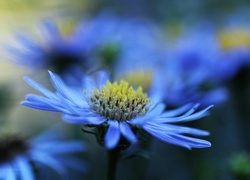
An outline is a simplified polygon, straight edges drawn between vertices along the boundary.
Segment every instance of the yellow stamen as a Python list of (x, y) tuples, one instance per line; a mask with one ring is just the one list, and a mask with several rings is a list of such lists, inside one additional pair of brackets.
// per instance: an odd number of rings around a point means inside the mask
[(129, 120), (134, 118), (138, 115), (145, 115), (148, 110), (148, 104), (151, 100), (148, 98), (146, 93), (143, 93), (143, 91), (142, 87), (138, 87), (138, 89), (134, 90), (132, 86), (129, 86), (129, 83), (121, 79), (120, 83), (115, 82), (111, 84), (108, 80), (107, 85), (103, 86), (101, 90), (97, 90), (97, 89), (91, 94), (90, 99), (92, 103), (92, 109), (97, 113), (109, 119), (114, 120), (122, 121)]

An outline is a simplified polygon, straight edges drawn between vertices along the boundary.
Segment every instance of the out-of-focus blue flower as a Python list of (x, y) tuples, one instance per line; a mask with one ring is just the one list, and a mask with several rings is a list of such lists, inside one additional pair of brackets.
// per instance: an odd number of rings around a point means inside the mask
[(109, 78), (106, 72), (98, 72), (96, 75), (96, 81), (90, 77), (86, 77), (85, 82), (85, 88), (82, 90), (75, 89), (68, 86), (55, 74), (49, 72), (52, 83), (56, 89), (55, 93), (49, 90), (27, 77), (25, 77), (25, 81), (35, 89), (43, 94), (43, 96), (33, 95), (27, 95), (26, 100), (21, 104), (29, 107), (41, 110), (63, 112), (63, 120), (69, 123), (90, 125), (96, 127), (101, 134), (100, 139), (105, 144), (106, 148), (111, 149), (119, 146), (121, 142), (127, 141), (129, 144), (137, 142), (137, 138), (136, 134), (138, 130), (142, 129), (159, 139), (165, 142), (185, 147), (189, 149), (194, 148), (203, 148), (211, 146), (210, 142), (192, 137), (185, 136), (187, 134), (197, 136), (204, 136), (209, 135), (209, 132), (202, 130), (181, 126), (174, 125), (170, 123), (185, 122), (198, 119), (207, 115), (209, 110), (212, 106), (206, 108), (197, 112), (198, 104), (188, 104), (172, 111), (165, 111), (165, 105), (152, 98), (147, 96), (140, 87), (136, 90), (125, 81), (121, 80), (119, 84), (116, 82), (112, 83), (108, 81)]
[(216, 38), (209, 33), (199, 32), (201, 33), (194, 32), (196, 33), (190, 33), (180, 37), (175, 43), (170, 45), (166, 54), (166, 59), (160, 63), (159, 71), (161, 80), (162, 93), (167, 104), (174, 106), (179, 106), (187, 103), (188, 102), (198, 102), (205, 105), (221, 103), (227, 99), (228, 92), (225, 88), (221, 87), (221, 82), (224, 77), (231, 73), (231, 69), (225, 69), (221, 64), (221, 59), (222, 55), (220, 50), (218, 47)]
[(2, 135), (0, 139), (0, 179), (4, 179), (13, 180), (17, 179), (24, 180), (32, 180), (37, 179), (36, 173), (42, 178), (48, 178), (50, 173), (45, 167), (48, 167), (56, 172), (63, 179), (67, 179), (67, 172), (69, 168), (76, 170), (82, 171), (86, 170), (86, 165), (82, 161), (71, 156), (73, 153), (77, 153), (85, 151), (86, 146), (83, 142), (77, 141), (69, 141), (62, 140), (61, 133), (58, 134), (51, 130), (55, 130), (56, 129), (50, 129), (44, 133), (30, 140), (21, 139), (20, 135), (16, 135), (10, 134)]
[(31, 39), (30, 36), (25, 35), (19, 33), (16, 38), (17, 46), (9, 45), (7, 47), (8, 52), (12, 55), (14, 60), (18, 64), (31, 67), (35, 69), (50, 69), (62, 74), (70, 70), (76, 66), (78, 67), (87, 68), (91, 66), (93, 62), (88, 59), (86, 53), (87, 55), (85, 44), (78, 40), (81, 35), (74, 31), (69, 35), (65, 35), (61, 32), (59, 27), (53, 22), (48, 20), (44, 20), (40, 29), (41, 33), (41, 37), (37, 40)]
[(161, 32), (155, 23), (145, 19), (140, 19), (116, 16), (110, 13), (104, 12), (96, 16), (97, 17), (90, 18), (82, 22), (78, 29), (79, 33), (82, 34), (81, 39), (78, 40), (82, 42), (89, 45), (88, 49), (92, 52), (92, 56), (101, 61), (107, 65), (114, 65), (114, 71), (119, 71), (124, 69), (120, 67), (127, 66), (129, 62), (134, 61), (134, 62), (144, 60), (150, 59), (154, 59), (158, 58), (159, 54), (158, 52), (161, 46), (162, 37), (161, 36)]

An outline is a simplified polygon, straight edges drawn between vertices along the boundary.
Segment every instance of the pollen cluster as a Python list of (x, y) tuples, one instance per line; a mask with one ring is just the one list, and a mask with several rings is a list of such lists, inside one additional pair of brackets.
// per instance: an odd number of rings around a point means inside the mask
[(142, 87), (140, 87), (136, 90), (134, 90), (132, 86), (129, 86), (129, 83), (125, 81), (121, 80), (120, 83), (115, 82), (111, 84), (108, 80), (107, 85), (103, 86), (101, 90), (94, 90), (94, 91), (90, 97), (90, 99), (92, 103), (92, 109), (97, 113), (107, 118), (108, 119), (114, 120), (123, 121), (129, 120), (134, 118), (138, 115), (144, 115), (148, 110), (148, 104), (151, 100), (148, 98), (146, 93), (143, 93), (143, 91)]

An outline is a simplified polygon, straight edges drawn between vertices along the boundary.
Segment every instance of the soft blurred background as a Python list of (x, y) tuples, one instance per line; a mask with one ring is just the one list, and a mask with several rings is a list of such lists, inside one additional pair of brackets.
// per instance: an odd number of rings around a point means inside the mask
[[(164, 98), (170, 109), (192, 101), (200, 102), (202, 106), (215, 104), (209, 116), (202, 119), (185, 125), (203, 129), (210, 131), (211, 135), (205, 138), (212, 143), (212, 148), (189, 150), (164, 143), (158, 140), (153, 139), (150, 145), (146, 143), (145, 147), (148, 151), (142, 155), (131, 159), (120, 161), (117, 171), (117, 179), (142, 179), (177, 180), (181, 179), (192, 180), (211, 180), (250, 179), (250, 31), (250, 7), (248, 1), (226, 0), (209, 0), (205, 1), (193, 0), (186, 2), (178, 0), (158, 0), (154, 1), (144, 0), (107, 0), (99, 1), (75, 0), (71, 1), (63, 0), (44, 1), (32, 0), (0, 0), (0, 42), (1, 46), (0, 77), (0, 124), (28, 137), (33, 137), (56, 123), (64, 126), (69, 139), (80, 139), (88, 143), (88, 150), (84, 157), (88, 163), (89, 171), (80, 175), (82, 179), (104, 179), (106, 163), (106, 156), (104, 148), (99, 146), (93, 135), (82, 133), (80, 126), (62, 123), (60, 114), (29, 109), (20, 105), (26, 94), (36, 92), (23, 81), (23, 76), (28, 76), (49, 88), (47, 72), (49, 68), (58, 70), (57, 67), (45, 66), (40, 66), (41, 61), (52, 56), (44, 56), (37, 53), (30, 53), (31, 50), (38, 51), (26, 38), (20, 40), (27, 49), (19, 49), (20, 54), (14, 54), (19, 51), (7, 48), (16, 46), (18, 34), (24, 34), (50, 52), (58, 50), (63, 52), (73, 48), (69, 52), (73, 54), (82, 50), (85, 58), (84, 71), (90, 71), (103, 67), (109, 70), (115, 79), (124, 78), (138, 84), (145, 85), (145, 90), (153, 79), (147, 74), (157, 71), (163, 78), (160, 84)], [(73, 33), (72, 48), (70, 43), (64, 46), (60, 42), (54, 43), (53, 39), (53, 22), (57, 26), (63, 37), (70, 38)], [(52, 26), (48, 25), (46, 33), (40, 23), (45, 21), (52, 22)]]

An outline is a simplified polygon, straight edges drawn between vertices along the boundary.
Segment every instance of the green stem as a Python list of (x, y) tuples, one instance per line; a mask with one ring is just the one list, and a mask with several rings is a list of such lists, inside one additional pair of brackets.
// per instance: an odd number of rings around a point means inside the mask
[(115, 180), (116, 170), (117, 165), (119, 158), (120, 151), (115, 149), (116, 150), (109, 150), (107, 151), (108, 163), (107, 169), (106, 180)]

